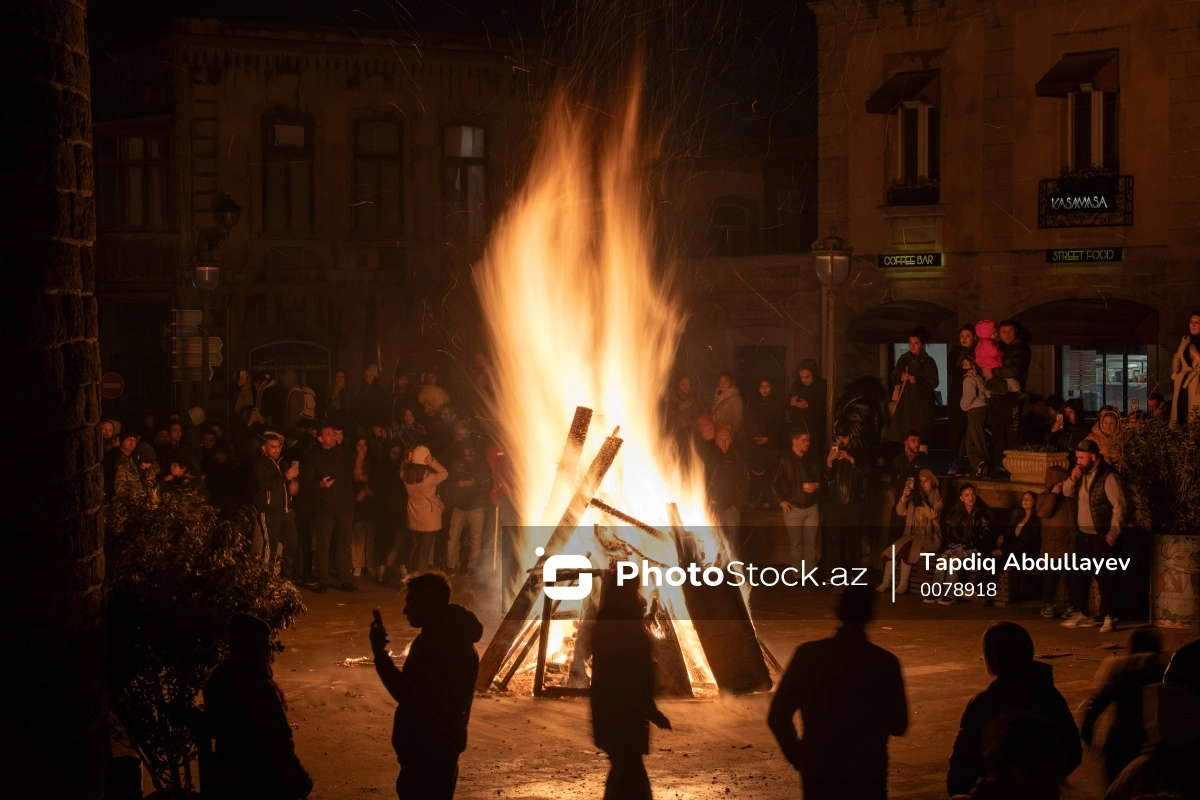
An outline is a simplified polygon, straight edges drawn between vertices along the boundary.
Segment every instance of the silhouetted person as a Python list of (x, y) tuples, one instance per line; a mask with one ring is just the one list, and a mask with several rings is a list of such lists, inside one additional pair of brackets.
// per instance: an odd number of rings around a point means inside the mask
[(229, 655), (213, 672), (204, 688), (204, 731), (214, 744), (211, 767), (203, 779), (204, 796), (223, 800), (295, 800), (306, 797), (312, 789), (312, 783), (296, 756), (283, 693), (274, 680), (271, 665), (270, 629), (265, 622), (246, 614), (237, 614), (231, 621), (229, 631)]
[(1110, 787), (1104, 800), (1130, 800), (1159, 793), (1173, 793), (1185, 800), (1197, 800), (1200, 796), (1200, 776), (1196, 756), (1200, 749), (1200, 638), (1183, 646), (1173, 656), (1166, 670), (1161, 684), (1145, 688), (1144, 696), (1147, 746), (1120, 774)]
[(608, 755), (611, 763), (604, 794), (605, 800), (650, 800), (652, 795), (648, 776), (642, 759), (649, 751), (649, 722), (669, 731), (671, 722), (658, 710), (654, 700), (655, 681), (650, 639), (645, 627), (643, 607), (636, 580), (628, 580), (619, 586), (613, 572), (606, 580), (592, 633), (592, 674), (590, 698), (595, 744)]
[(1015, 622), (992, 622), (983, 635), (983, 656), (989, 673), (995, 677), (989, 686), (969, 701), (963, 713), (950, 760), (947, 785), (949, 795), (967, 794), (985, 774), (984, 731), (1000, 714), (1008, 712), (1027, 712), (1045, 717), (1056, 728), (1059, 753), (1055, 771), (1055, 783), (1061, 783), (1082, 761), (1082, 750), (1075, 721), (1065, 700), (1054, 686), (1052, 670), (1049, 665), (1034, 661), (1034, 645), (1028, 632)]
[(956, 800), (1058, 800), (1060, 796), (1058, 768), (1062, 758), (1056, 725), (1046, 717), (1026, 712), (1005, 712), (991, 722), (984, 731), (982, 742), (987, 775), (976, 784), (968, 795), (956, 795)]
[(395, 665), (387, 649), (387, 632), (377, 611), (369, 632), (375, 666), (382, 683), (398, 704), (395, 714), (392, 741), (401, 769), (396, 785), (399, 800), (450, 800), (454, 795), (458, 773), (458, 757), (466, 748), (468, 724), (479, 660), (473, 644), (481, 639), (483, 627), (471, 611), (450, 601), (451, 587), (445, 574), (430, 571), (405, 580), (407, 592), (403, 612), (411, 626), (421, 630), (410, 647), (402, 670)]
[(1080, 735), (1084, 742), (1091, 744), (1095, 724), (1103, 712), (1111, 705), (1115, 713), (1103, 747), (1105, 777), (1110, 784), (1129, 763), (1138, 756), (1145, 741), (1145, 731), (1143, 721), (1143, 692), (1145, 687), (1161, 682), (1166, 662), (1161, 652), (1162, 644), (1161, 636), (1155, 628), (1144, 627), (1133, 630), (1129, 637), (1127, 654), (1118, 656), (1103, 663), (1097, 674), (1095, 691), (1085, 704), (1087, 709), (1080, 726)]
[[(892, 653), (867, 641), (864, 628), (874, 615), (875, 592), (868, 587), (850, 586), (840, 596), (836, 613), (843, 624), (832, 637), (802, 644), (796, 650), (778, 686), (769, 710), (768, 723), (786, 759), (801, 773), (804, 800), (874, 800), (887, 797), (888, 737), (904, 735), (908, 722), (908, 710), (899, 662)], [(798, 737), (793, 718), (799, 710), (804, 733)]]

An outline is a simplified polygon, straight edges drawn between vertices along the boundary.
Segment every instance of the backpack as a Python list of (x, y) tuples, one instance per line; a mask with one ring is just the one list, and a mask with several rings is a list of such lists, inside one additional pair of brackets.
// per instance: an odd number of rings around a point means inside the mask
[(317, 403), (315, 392), (312, 388), (303, 387), (293, 387), (289, 393), (299, 391), (303, 393), (303, 403), (300, 416), (304, 419), (313, 420), (316, 418)]

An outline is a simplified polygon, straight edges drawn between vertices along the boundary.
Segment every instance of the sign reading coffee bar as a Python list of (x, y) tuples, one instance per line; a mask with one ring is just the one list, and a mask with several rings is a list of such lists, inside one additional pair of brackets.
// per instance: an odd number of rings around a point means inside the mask
[(935, 266), (939, 267), (943, 265), (942, 252), (929, 252), (919, 253), (911, 252), (909, 253), (881, 254), (877, 257), (880, 268), (915, 266)]
[(1123, 247), (1110, 247), (1108, 248), (1061, 249), (1046, 249), (1046, 263), (1098, 263), (1123, 262)]

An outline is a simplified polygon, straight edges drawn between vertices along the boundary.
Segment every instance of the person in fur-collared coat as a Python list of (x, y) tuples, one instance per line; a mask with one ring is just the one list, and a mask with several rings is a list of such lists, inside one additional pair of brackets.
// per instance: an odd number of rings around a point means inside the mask
[(1182, 338), (1179, 346), (1172, 358), (1172, 380), (1174, 384), (1169, 426), (1174, 428), (1181, 422), (1185, 422), (1194, 415), (1200, 415), (1200, 310), (1189, 317), (1189, 333)]

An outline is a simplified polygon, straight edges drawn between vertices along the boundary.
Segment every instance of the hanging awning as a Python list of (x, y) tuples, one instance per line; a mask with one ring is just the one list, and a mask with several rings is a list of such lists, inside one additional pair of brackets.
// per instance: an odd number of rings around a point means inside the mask
[(939, 104), (940, 90), (940, 70), (925, 70), (921, 71), (898, 73), (888, 80), (866, 100), (866, 112), (876, 114), (890, 114), (905, 102), (922, 101), (935, 106)]
[(1013, 316), (1029, 330), (1036, 344), (1066, 345), (1083, 347), (1154, 345), (1158, 339), (1159, 318), (1156, 310), (1133, 301), (1112, 299), (1067, 299), (1040, 304)]
[(862, 344), (888, 344), (906, 342), (914, 328), (921, 326), (929, 330), (930, 342), (952, 342), (957, 340), (957, 315), (955, 311), (930, 302), (910, 300), (886, 303), (868, 310), (849, 323), (846, 335), (851, 342)]
[(1070, 93), (1080, 91), (1083, 85), (1090, 84), (1093, 90), (1107, 92), (1119, 92), (1119, 49), (1109, 49), (1068, 54), (1064, 55), (1035, 85), (1035, 94), (1040, 97), (1065, 97)]

